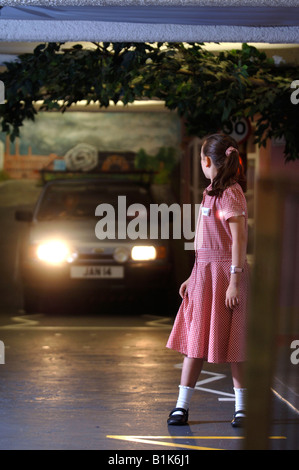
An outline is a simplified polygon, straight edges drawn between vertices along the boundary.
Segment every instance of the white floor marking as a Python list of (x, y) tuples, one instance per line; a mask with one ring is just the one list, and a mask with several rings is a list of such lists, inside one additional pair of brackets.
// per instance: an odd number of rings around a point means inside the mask
[[(223, 396), (218, 398), (218, 401), (235, 401), (235, 396), (233, 393), (229, 393), (214, 389), (202, 387), (202, 385), (220, 380), (225, 378), (228, 377), (224, 374), (217, 373), (208, 371), (202, 370), (201, 374), (205, 374), (210, 376), (210, 377), (200, 380), (196, 382), (195, 389), (196, 390), (204, 391), (205, 392)], [(178, 368), (182, 368), (182, 363), (178, 364), (177, 364), (173, 367)]]
[(12, 317), (11, 320), (15, 323), (7, 324), (9, 325), (0, 326), (0, 330), (42, 330), (46, 331), (65, 330), (78, 330), (83, 331), (94, 330), (118, 330), (139, 331), (162, 330), (166, 330), (171, 329), (171, 326), (164, 323), (170, 319), (166, 317), (155, 317), (157, 319), (146, 322), (144, 326), (125, 326), (121, 325), (111, 326), (113, 325), (105, 326), (98, 326), (92, 325), (88, 326), (84, 325), (80, 325), (76, 326), (72, 325), (57, 325), (53, 326), (45, 325), (41, 325), (37, 319), (43, 318), (45, 316), (42, 314), (36, 314), (32, 315), (23, 315)]

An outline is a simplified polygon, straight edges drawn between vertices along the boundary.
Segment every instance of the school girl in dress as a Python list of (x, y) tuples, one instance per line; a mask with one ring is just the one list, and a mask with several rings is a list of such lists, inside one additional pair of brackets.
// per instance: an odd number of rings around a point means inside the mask
[(205, 175), (212, 183), (205, 189), (198, 219), (195, 238), (195, 261), (190, 277), (179, 287), (182, 301), (166, 346), (185, 355), (179, 388), (179, 394), (175, 408), (171, 412), (168, 419), (168, 425), (183, 425), (188, 422), (189, 404), (197, 381), (205, 361), (212, 363), (230, 363), (235, 395), (235, 412), (231, 424), (235, 427), (243, 426), (245, 417), (245, 400), (244, 371), (246, 339), (246, 320), (249, 279), (249, 273), (246, 259), (247, 239), (247, 206), (243, 190), (245, 190), (245, 179), (236, 142), (230, 136), (219, 134), (210, 135), (204, 142), (201, 151), (201, 165)]

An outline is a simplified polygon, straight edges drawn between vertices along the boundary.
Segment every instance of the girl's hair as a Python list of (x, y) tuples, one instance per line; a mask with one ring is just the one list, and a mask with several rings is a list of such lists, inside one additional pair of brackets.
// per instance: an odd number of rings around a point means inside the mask
[(224, 190), (233, 184), (238, 182), (245, 193), (246, 189), (246, 180), (241, 159), (239, 155), (238, 145), (234, 139), (228, 135), (224, 134), (214, 134), (208, 137), (207, 137), (203, 144), (202, 149), (204, 155), (210, 157), (217, 170), (217, 174), (212, 183), (212, 189), (208, 193), (209, 195), (214, 196), (221, 197)]

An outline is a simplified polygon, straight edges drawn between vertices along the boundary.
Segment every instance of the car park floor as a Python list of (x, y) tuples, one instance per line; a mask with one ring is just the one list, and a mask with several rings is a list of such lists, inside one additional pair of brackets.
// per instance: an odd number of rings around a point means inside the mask
[[(176, 401), (182, 356), (166, 349), (165, 344), (171, 327), (171, 318), (148, 314), (134, 315), (124, 311), (122, 315), (104, 312), (87, 316), (81, 314), (53, 315), (36, 314), (28, 316), (21, 313), (13, 317), (1, 314), (0, 336), (5, 345), (5, 364), (1, 364), (0, 421), (0, 449), (83, 450), (135, 451), (144, 450), (164, 450), (183, 451), (213, 449), (242, 450), (243, 430), (232, 428), (230, 424), (234, 405), (229, 365), (205, 365), (192, 399), (188, 426), (167, 426), (167, 416)], [(298, 442), (294, 443), (294, 436), (298, 430), (298, 415), (291, 413), (286, 404), (274, 396), (275, 410), (272, 426), (272, 435), (277, 437), (269, 441), (270, 449), (298, 448)]]

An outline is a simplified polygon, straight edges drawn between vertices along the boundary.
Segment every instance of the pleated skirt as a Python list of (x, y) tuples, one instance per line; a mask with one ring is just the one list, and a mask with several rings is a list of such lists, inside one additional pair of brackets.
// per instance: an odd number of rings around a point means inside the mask
[(197, 250), (196, 256), (190, 279), (168, 340), (166, 347), (172, 349), (192, 358), (201, 358), (211, 363), (242, 362), (246, 360), (246, 346), (249, 285), (249, 268), (246, 262), (244, 270), (241, 274), (239, 304), (233, 310), (225, 306), (226, 293), (230, 280), (231, 255), (224, 253), (207, 250)]

